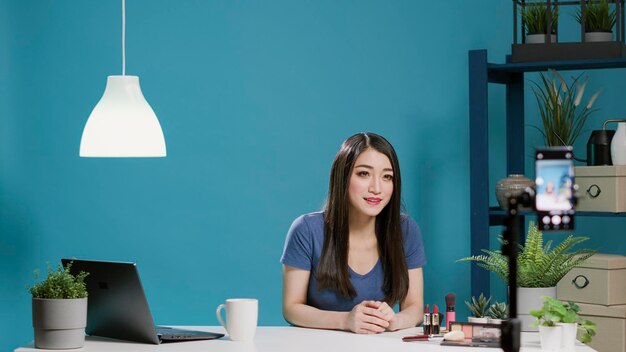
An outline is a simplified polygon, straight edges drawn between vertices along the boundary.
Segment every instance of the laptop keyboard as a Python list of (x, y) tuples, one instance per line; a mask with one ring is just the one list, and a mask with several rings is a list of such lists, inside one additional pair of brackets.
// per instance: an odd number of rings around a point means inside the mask
[(205, 335), (208, 333), (202, 331), (182, 330), (172, 328), (158, 327), (156, 329), (158, 334), (161, 335), (185, 335), (190, 336), (201, 335)]
[(156, 326), (156, 330), (158, 335), (161, 339), (168, 340), (190, 340), (197, 339), (218, 338), (223, 336), (223, 334), (212, 333), (210, 332), (200, 331), (181, 329), (172, 328), (160, 326)]

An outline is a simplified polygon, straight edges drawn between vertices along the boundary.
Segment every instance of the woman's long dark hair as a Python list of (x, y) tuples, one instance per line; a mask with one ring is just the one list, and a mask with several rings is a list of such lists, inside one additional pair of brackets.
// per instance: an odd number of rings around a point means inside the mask
[(350, 205), (348, 195), (349, 184), (355, 162), (359, 155), (370, 148), (387, 156), (391, 163), (393, 171), (393, 192), (390, 201), (376, 218), (375, 230), (377, 238), (379, 254), (384, 274), (383, 292), (385, 293), (385, 301), (391, 305), (403, 301), (407, 294), (409, 281), (404, 251), (402, 232), (400, 221), (401, 201), (401, 185), (400, 168), (395, 151), (390, 143), (383, 137), (373, 133), (359, 133), (348, 138), (342, 145), (334, 160), (330, 173), (329, 192), (325, 207), (325, 234), (323, 247), (316, 277), (319, 289), (330, 289), (339, 292), (343, 297), (354, 298), (357, 294), (350, 280), (348, 261), (349, 237), (349, 211)]

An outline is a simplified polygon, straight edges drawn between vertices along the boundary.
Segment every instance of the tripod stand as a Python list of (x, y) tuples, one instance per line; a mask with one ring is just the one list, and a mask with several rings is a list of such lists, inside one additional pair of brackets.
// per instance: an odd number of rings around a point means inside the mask
[(508, 258), (509, 266), (508, 284), (509, 288), (509, 320), (504, 322), (502, 326), (501, 348), (506, 352), (520, 352), (521, 323), (517, 316), (517, 268), (518, 246), (519, 230), (522, 226), (522, 218), (519, 214), (519, 207), (530, 207), (534, 202), (535, 191), (531, 188), (527, 188), (522, 194), (508, 197), (508, 204), (507, 215), (504, 222), (505, 229), (503, 234), (504, 240), (502, 251)]

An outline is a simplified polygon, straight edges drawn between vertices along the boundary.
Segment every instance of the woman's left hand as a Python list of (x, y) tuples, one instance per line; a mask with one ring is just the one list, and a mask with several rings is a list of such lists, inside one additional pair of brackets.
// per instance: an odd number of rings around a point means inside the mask
[(375, 301), (371, 302), (378, 306), (373, 307), (380, 311), (385, 320), (389, 321), (389, 325), (387, 328), (388, 331), (395, 331), (401, 328), (399, 324), (398, 319), (394, 311), (386, 302)]

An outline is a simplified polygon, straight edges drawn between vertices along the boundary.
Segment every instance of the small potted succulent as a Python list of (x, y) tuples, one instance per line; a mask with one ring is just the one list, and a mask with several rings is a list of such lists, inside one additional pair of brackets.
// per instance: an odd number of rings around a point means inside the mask
[(580, 7), (576, 15), (576, 20), (583, 26), (583, 12), (584, 14), (584, 20), (585, 42), (594, 42), (613, 41), (613, 31), (616, 21), (616, 11), (610, 7), (608, 0), (596, 0), (585, 3), (584, 10)]
[(580, 341), (584, 343), (590, 342), (596, 333), (596, 324), (588, 320), (582, 319), (579, 314), (580, 310), (579, 306), (572, 302), (565, 302), (545, 295), (542, 308), (537, 310), (531, 310), (530, 314), (537, 319), (533, 325), (539, 327), (540, 336), (542, 348), (548, 350), (552, 349), (557, 350), (562, 347), (564, 351), (574, 351), (577, 331), (579, 329), (583, 330), (583, 334), (580, 337)]
[(471, 299), (471, 303), (465, 300), (465, 303), (469, 309), (473, 316), (468, 317), (468, 322), (481, 323), (488, 323), (487, 310), (489, 306), (489, 302), (491, 301), (491, 297), (487, 298), (481, 293), (477, 300), (473, 295)]
[(35, 285), (27, 289), (32, 295), (32, 315), (34, 331), (34, 343), (36, 348), (53, 349), (73, 349), (83, 347), (85, 339), (85, 331), (87, 316), (87, 292), (84, 280), (88, 273), (81, 272), (75, 276), (70, 273), (71, 262), (64, 269), (60, 263), (55, 271), (48, 263), (48, 277), (39, 283), (39, 271), (35, 269)]
[(496, 324), (501, 324), (503, 320), (508, 319), (508, 305), (503, 302), (495, 302), (488, 308), (489, 323)]
[[(546, 43), (546, 34), (548, 34), (548, 6), (543, 2), (528, 2), (522, 7), (521, 14), (523, 27), (526, 34), (524, 43), (531, 44)], [(558, 6), (553, 4), (551, 14), (552, 15), (551, 24), (550, 43), (556, 43), (556, 31), (558, 24)]]

